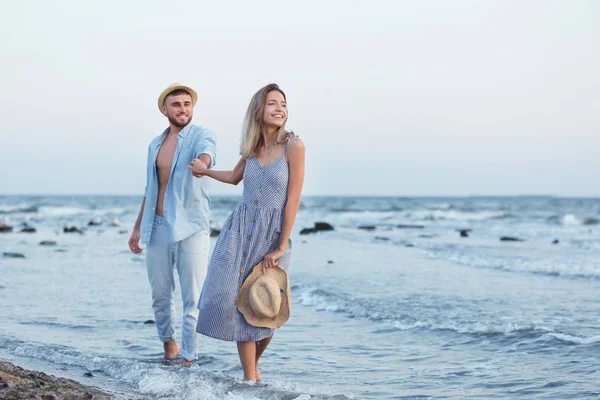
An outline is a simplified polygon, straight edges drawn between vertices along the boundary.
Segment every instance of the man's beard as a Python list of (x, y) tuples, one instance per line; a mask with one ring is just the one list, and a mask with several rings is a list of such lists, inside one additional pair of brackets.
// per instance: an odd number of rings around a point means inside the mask
[(191, 119), (189, 116), (185, 123), (181, 123), (175, 118), (177, 117), (169, 116), (168, 115), (168, 119), (171, 124), (179, 128), (183, 128), (188, 125)]

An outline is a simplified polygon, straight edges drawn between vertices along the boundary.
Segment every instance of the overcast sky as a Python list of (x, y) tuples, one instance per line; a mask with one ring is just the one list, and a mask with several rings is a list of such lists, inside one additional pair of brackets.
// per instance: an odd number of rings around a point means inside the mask
[[(190, 85), (200, 94), (193, 123), (211, 128), (218, 137), (217, 169), (231, 169), (237, 160), (241, 121), (251, 96), (263, 85), (276, 81), (287, 93), (290, 116), (288, 126), (304, 139), (307, 155), (305, 194), (386, 195), (487, 195), (546, 194), (565, 196), (600, 196), (600, 1), (527, 1), (389, 1), (309, 0), (294, 2), (236, 1), (25, 1), (4, 3), (0, 17), (0, 171), (0, 194), (143, 194), (147, 144), (166, 127), (166, 119), (157, 111), (156, 100), (163, 88), (176, 81)], [(234, 194), (242, 191), (214, 182), (213, 194)]]

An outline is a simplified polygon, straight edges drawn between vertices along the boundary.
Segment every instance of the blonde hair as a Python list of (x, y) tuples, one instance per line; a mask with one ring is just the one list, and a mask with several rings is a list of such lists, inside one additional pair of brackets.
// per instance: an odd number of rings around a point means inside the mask
[[(247, 109), (242, 128), (240, 151), (241, 156), (246, 159), (255, 155), (255, 151), (263, 144), (264, 139), (262, 135), (263, 121), (263, 117), (265, 106), (266, 98), (269, 92), (274, 91), (280, 92), (286, 101), (285, 93), (281, 90), (277, 84), (271, 83), (262, 88), (254, 94)], [(277, 131), (275, 143), (284, 143), (292, 133), (285, 130), (285, 122)]]

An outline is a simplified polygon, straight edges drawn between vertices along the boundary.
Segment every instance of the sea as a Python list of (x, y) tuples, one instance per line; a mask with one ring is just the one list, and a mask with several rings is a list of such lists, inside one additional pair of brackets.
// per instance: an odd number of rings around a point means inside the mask
[[(126, 245), (142, 199), (134, 196), (0, 196), (0, 220), (14, 229), (0, 234), (0, 358), (21, 366), (72, 379), (102, 389), (118, 399), (600, 399), (600, 199), (544, 197), (303, 197), (292, 236), (291, 288), (292, 304), (290, 321), (276, 332), (261, 362), (262, 384), (244, 382), (235, 344), (201, 337), (197, 362), (189, 369), (163, 359), (151, 308), (150, 289), (145, 268), (145, 253), (133, 255)], [(237, 196), (212, 198), (211, 226), (217, 231), (240, 200)], [(334, 230), (300, 234), (318, 222), (327, 222)], [(176, 290), (176, 306), (181, 316), (180, 290)], [(36, 228), (36, 232), (20, 232), (27, 226)], [(63, 232), (72, 226), (81, 232)]]

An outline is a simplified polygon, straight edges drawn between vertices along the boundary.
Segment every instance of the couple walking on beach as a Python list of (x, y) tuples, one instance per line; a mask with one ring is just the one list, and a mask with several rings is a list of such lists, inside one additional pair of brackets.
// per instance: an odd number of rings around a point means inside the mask
[[(182, 365), (191, 366), (196, 357), (198, 333), (221, 340), (236, 341), (245, 380), (261, 381), (257, 363), (273, 337), (274, 328), (280, 327), (289, 317), (289, 282), (287, 276), (292, 246), (290, 237), (298, 209), (304, 177), (304, 144), (298, 137), (285, 129), (288, 114), (285, 93), (274, 83), (260, 89), (251, 99), (243, 124), (240, 150), (241, 158), (232, 170), (215, 171), (216, 143), (214, 132), (191, 123), (198, 94), (188, 86), (176, 84), (168, 87), (159, 96), (158, 107), (169, 122), (169, 127), (151, 142), (148, 149), (147, 178), (144, 198), (129, 243), (132, 253), (141, 254), (140, 241), (146, 245), (146, 266), (152, 294), (152, 302), (159, 339), (163, 342), (165, 359), (174, 359), (180, 356)], [(208, 178), (235, 185), (243, 181), (243, 198), (224, 223), (209, 262), (210, 239)], [(183, 303), (182, 346), (176, 344), (174, 328), (175, 309), (173, 295), (175, 288), (174, 269), (178, 272)]]

